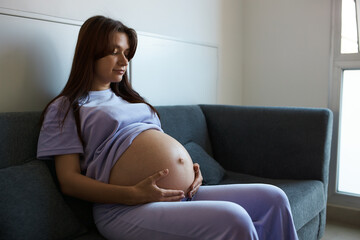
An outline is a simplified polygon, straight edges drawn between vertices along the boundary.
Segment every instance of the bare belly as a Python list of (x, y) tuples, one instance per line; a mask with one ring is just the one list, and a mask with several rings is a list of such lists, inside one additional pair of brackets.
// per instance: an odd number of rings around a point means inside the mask
[(158, 181), (157, 184), (160, 188), (182, 190), (187, 193), (190, 186), (194, 180), (193, 162), (187, 151), (185, 149), (177, 140), (166, 134), (156, 130), (147, 130), (138, 135), (127, 150), (122, 155), (117, 161), (113, 167), (110, 174), (109, 183), (126, 186), (134, 185), (146, 178), (164, 169), (169, 169), (169, 175)]

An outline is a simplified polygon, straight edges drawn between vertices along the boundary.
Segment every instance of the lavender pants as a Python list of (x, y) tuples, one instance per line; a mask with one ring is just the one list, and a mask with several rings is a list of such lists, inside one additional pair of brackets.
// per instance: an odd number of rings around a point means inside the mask
[(134, 206), (130, 206), (115, 204), (94, 204), (94, 217), (96, 225), (101, 234), (108, 239), (114, 239), (139, 240), (153, 239), (180, 240), (188, 239), (215, 240), (219, 239), (232, 240), (268, 239), (277, 240), (298, 240), (294, 225), (288, 200), (284, 192), (275, 186), (263, 184), (235, 184), (231, 185), (201, 186), (192, 201), (172, 202), (157, 202)]

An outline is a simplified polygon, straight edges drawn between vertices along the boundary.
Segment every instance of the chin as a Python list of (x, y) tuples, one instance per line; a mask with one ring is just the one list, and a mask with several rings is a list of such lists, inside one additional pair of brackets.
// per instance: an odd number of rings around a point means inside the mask
[(121, 78), (117, 78), (110, 82), (114, 83), (118, 83), (122, 81), (123, 77), (119, 77)]

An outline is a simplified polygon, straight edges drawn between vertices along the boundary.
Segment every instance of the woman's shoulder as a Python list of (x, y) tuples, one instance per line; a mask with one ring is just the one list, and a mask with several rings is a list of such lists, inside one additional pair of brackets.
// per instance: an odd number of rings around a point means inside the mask
[(52, 101), (48, 107), (47, 112), (56, 110), (57, 111), (66, 108), (66, 109), (70, 106), (70, 102), (68, 98), (65, 96), (61, 96)]
[(60, 96), (51, 102), (49, 106), (47, 107), (46, 111), (45, 118), (50, 119), (55, 118), (59, 118), (61, 119), (68, 115), (69, 111), (70, 103), (69, 99), (65, 96)]
[(69, 97), (63, 96), (61, 96), (57, 98), (49, 105), (52, 106), (59, 106), (63, 104), (67, 104), (65, 105), (69, 106), (70, 102), (68, 98)]

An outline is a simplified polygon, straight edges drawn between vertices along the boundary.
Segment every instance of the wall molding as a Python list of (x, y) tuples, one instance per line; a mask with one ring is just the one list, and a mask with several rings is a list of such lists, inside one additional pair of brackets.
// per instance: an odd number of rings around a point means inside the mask
[(25, 11), (15, 10), (13, 9), (0, 7), (0, 14), (5, 15), (18, 17), (36, 20), (44, 21), (62, 24), (72, 25), (77, 26), (81, 26), (83, 23), (83, 21), (76, 20), (63, 18), (47, 15), (30, 12)]
[[(7, 99), (10, 103), (3, 101), (1, 105), (2, 111), (28, 111), (41, 109), (44, 104), (58, 94), (66, 83), (71, 64), (79, 30), (83, 22), (35, 13), (0, 8), (0, 27), (3, 34), (0, 37), (0, 63), (1, 68), (0, 80), (2, 84), (1, 95), (2, 99)], [(139, 43), (136, 58), (131, 61), (128, 73), (134, 88), (155, 105), (208, 104), (217, 102), (217, 95), (219, 71), (218, 66), (219, 59), (218, 47), (212, 44), (195, 42), (151, 33), (138, 32)], [(19, 94), (11, 94), (5, 89), (13, 89)]]
[[(84, 21), (77, 20), (64, 18), (48, 15), (31, 12), (26, 11), (22, 11), (13, 9), (0, 7), (0, 14), (5, 15), (18, 17), (30, 19), (50, 22), (77, 26), (81, 26), (84, 22)], [(140, 31), (136, 31), (138, 35), (147, 36), (162, 39), (180, 42), (198, 45), (207, 47), (218, 48), (218, 45), (213, 43), (201, 42), (189, 40), (178, 38), (152, 33)]]

